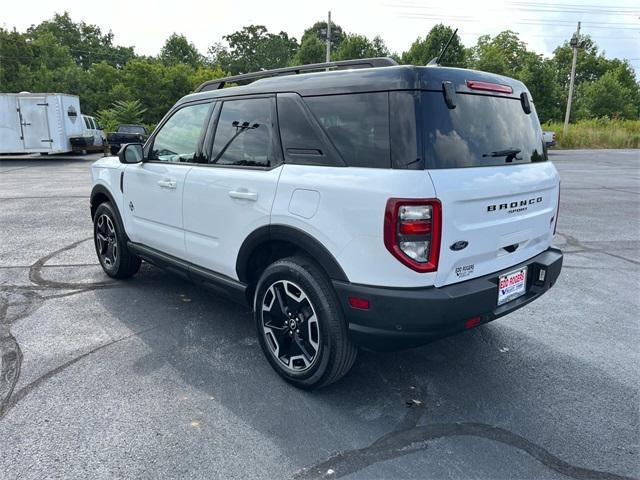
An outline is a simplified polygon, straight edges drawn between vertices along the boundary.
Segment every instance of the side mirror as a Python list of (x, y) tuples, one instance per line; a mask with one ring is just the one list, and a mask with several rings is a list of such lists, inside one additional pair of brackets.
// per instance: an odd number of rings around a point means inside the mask
[(144, 159), (143, 147), (143, 143), (129, 143), (123, 145), (119, 151), (118, 156), (121, 163), (127, 164), (131, 164), (140, 163)]

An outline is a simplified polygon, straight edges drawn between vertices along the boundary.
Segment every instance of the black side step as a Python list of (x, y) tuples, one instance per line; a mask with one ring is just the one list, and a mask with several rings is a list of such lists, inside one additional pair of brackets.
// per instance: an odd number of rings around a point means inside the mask
[(176, 274), (185, 279), (214, 291), (229, 299), (244, 305), (248, 305), (247, 293), (248, 285), (221, 274), (198, 266), (186, 261), (138, 243), (128, 241), (127, 245), (129, 249), (144, 260), (158, 267)]

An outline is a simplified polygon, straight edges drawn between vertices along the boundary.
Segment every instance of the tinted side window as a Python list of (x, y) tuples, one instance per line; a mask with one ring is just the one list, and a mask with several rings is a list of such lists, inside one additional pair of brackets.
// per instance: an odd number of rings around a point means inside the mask
[(148, 159), (169, 162), (195, 162), (201, 132), (210, 107), (209, 103), (186, 106), (175, 112), (161, 128), (155, 137)]
[(370, 93), (305, 97), (305, 101), (340, 153), (348, 166), (378, 168), (390, 168), (389, 114), (388, 99), (388, 92)]
[(273, 141), (272, 98), (257, 98), (253, 99), (224, 101), (216, 128), (210, 163), (225, 165), (258, 166), (267, 167), (273, 164)]
[(424, 162), (420, 153), (419, 138), (417, 126), (418, 109), (419, 93), (408, 91), (393, 91), (389, 93), (391, 140), (390, 138), (391, 150), (391, 158), (393, 168), (405, 169), (424, 169)]
[(89, 121), (88, 117), (84, 116), (83, 117), (83, 118), (85, 125), (87, 129), (91, 129), (92, 128)]
[(339, 156), (324, 137), (320, 128), (305, 108), (299, 95), (292, 93), (278, 94), (277, 100), (278, 110), (278, 122), (285, 158), (285, 162), (294, 164), (311, 165), (325, 165), (329, 166), (344, 165)]

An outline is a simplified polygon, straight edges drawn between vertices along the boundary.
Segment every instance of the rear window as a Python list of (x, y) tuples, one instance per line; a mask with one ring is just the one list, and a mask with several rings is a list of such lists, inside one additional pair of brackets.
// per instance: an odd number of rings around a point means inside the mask
[(122, 133), (133, 134), (139, 134), (144, 135), (145, 131), (144, 127), (141, 126), (129, 125), (118, 126), (118, 132)]
[(519, 99), (472, 94), (456, 94), (456, 108), (448, 109), (441, 92), (423, 92), (421, 100), (422, 120), (422, 134), (426, 168), (446, 168), (487, 166), (517, 164), (546, 161), (547, 157), (538, 120), (533, 105), (531, 114), (525, 114)]
[(305, 97), (305, 102), (337, 149), (348, 166), (376, 168), (390, 168), (389, 111), (388, 92), (380, 93), (370, 93)]

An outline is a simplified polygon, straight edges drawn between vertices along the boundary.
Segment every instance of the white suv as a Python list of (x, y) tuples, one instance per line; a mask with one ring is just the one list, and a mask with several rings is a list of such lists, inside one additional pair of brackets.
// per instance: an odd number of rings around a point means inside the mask
[[(126, 144), (116, 157), (107, 157), (94, 163), (91, 205), (97, 255), (107, 275), (121, 279), (137, 273), (142, 258), (254, 307), (258, 339), (270, 364), (283, 378), (302, 388), (312, 388), (335, 382), (352, 367), (359, 344), (378, 350), (414, 346), (491, 321), (529, 303), (552, 287), (561, 272), (562, 253), (551, 246), (558, 214), (559, 176), (547, 156), (534, 105), (526, 86), (513, 79), (477, 71), (438, 67), (397, 66), (390, 59), (369, 59), (263, 72), (209, 81), (174, 105), (145, 144)], [(300, 74), (329, 67), (335, 70)], [(222, 88), (229, 82), (246, 85)]]

